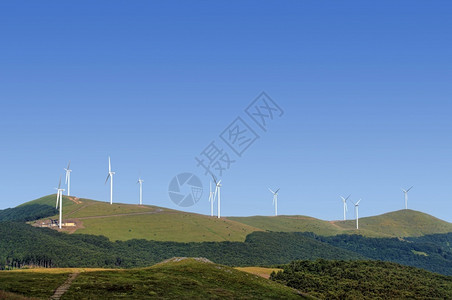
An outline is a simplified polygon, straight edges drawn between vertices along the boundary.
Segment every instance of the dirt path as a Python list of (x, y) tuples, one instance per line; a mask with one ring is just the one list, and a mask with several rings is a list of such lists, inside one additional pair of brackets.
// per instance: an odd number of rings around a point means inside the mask
[(87, 203), (89, 204), (85, 204), (78, 208), (65, 215), (65, 217), (69, 216), (81, 210), (82, 209), (94, 204), (95, 203)]
[(344, 230), (345, 229), (336, 224), (337, 221), (328, 221), (329, 223), (337, 228), (342, 229), (340, 230)]
[[(109, 215), (95, 216), (82, 217), (74, 218), (80, 220), (87, 219), (106, 218), (110, 217), (127, 216), (142, 215), (151, 214), (155, 214), (159, 213), (163, 211), (162, 209), (158, 209), (154, 211), (142, 212), (131, 213), (119, 214), (113, 214)], [(168, 213), (170, 213), (169, 211)]]
[(49, 298), (53, 300), (56, 299), (60, 299), (63, 294), (68, 291), (72, 283), (77, 277), (79, 274), (79, 272), (75, 272), (75, 273), (70, 274), (67, 280), (60, 286), (55, 290), (54, 295)]

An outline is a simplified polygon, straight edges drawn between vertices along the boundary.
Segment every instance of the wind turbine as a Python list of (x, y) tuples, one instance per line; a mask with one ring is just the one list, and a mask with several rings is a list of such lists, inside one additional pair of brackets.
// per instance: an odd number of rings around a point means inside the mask
[(345, 198), (341, 196), (342, 202), (343, 200), (344, 212), (344, 222), (346, 219), (346, 213), (348, 210), (346, 202), (350, 197), (352, 195), (349, 195), (349, 196)]
[(140, 177), (137, 182), (138, 185), (139, 183), (140, 187), (140, 198), (139, 202), (141, 206), (142, 204), (142, 184), (144, 181), (144, 179), (143, 181)]
[(275, 192), (269, 188), (268, 187), (269, 191), (273, 194), (273, 203), (275, 206), (275, 216), (279, 215), (278, 214), (277, 205), (278, 196), (278, 193), (280, 189), (278, 188)]
[(111, 188), (110, 191), (110, 204), (112, 204), (113, 200), (113, 175), (115, 175), (115, 172), (112, 172), (111, 169), (111, 161), (109, 156), (109, 170), (105, 183), (105, 185), (110, 177)]
[(402, 189), (403, 192), (405, 196), (405, 209), (407, 209), (408, 193), (413, 187), (414, 186), (410, 187), (410, 188), (406, 190)]
[(218, 211), (218, 218), (222, 217), (221, 216), (220, 210), (221, 208), (221, 197), (220, 193), (221, 185), (221, 180), (217, 181), (216, 177), (213, 175), (212, 176), (215, 183), (215, 187), (214, 200), (215, 201), (216, 196), (218, 193), (218, 201), (217, 205)]
[(62, 205), (63, 191), (66, 191), (63, 189), (61, 189), (61, 175), (60, 178), (58, 188), (54, 188), (57, 190), (57, 196), (56, 207), (57, 209), (59, 205), (59, 229), (63, 228), (62, 227)]
[(70, 170), (70, 160), (66, 169), (65, 167), (64, 169), (66, 172), (66, 176), (65, 183), (66, 183), (68, 188), (68, 192), (67, 196), (70, 196), (70, 177), (72, 170)]
[(354, 205), (355, 207), (356, 223), (356, 229), (359, 229), (358, 222), (358, 210), (359, 204), (361, 200), (362, 199), (358, 200), (355, 204), (354, 202), (350, 200)]
[(214, 203), (215, 200), (214, 193), (212, 190), (212, 183), (210, 180), (209, 184), (210, 182), (210, 188), (209, 199), (211, 211), (211, 217), (213, 217)]

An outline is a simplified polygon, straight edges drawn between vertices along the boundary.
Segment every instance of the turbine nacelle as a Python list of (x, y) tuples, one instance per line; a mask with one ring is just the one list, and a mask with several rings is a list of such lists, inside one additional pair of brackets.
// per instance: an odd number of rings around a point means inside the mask
[(280, 189), (279, 187), (276, 191), (274, 191), (269, 188), (268, 187), (269, 190), (272, 194), (277, 195)]
[(402, 188), (401, 190), (406, 194), (415, 186), (411, 186), (410, 188), (406, 190)]
[(350, 200), (354, 205), (355, 207), (359, 206), (359, 204), (362, 199), (359, 199), (355, 204), (354, 202)]

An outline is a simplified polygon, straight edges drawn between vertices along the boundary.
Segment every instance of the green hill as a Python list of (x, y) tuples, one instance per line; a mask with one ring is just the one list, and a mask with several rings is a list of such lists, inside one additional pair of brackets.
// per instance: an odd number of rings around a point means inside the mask
[(387, 262), (371, 261), (331, 261), (320, 260), (316, 261), (296, 261), (283, 267), (284, 271), (271, 274), (271, 279), (297, 289), (301, 291), (322, 299), (452, 299), (452, 277), (435, 274), (419, 269)]
[(369, 237), (410, 237), (421, 236), (431, 234), (452, 232), (452, 224), (424, 213), (412, 210), (399, 210), (401, 211), (392, 212), (377, 216), (361, 218), (359, 220), (360, 230), (355, 230), (356, 225), (355, 220), (341, 221), (326, 221), (304, 216), (289, 216), (267, 217), (263, 216), (243, 217), (230, 217), (229, 219), (254, 227), (269, 231), (296, 232), (312, 232), (318, 235), (329, 236), (340, 234), (358, 234)]
[[(312, 232), (318, 235), (327, 236), (332, 236), (340, 234), (358, 234), (368, 237), (413, 237), (431, 234), (452, 232), (452, 224), (421, 212), (410, 210), (403, 210), (360, 219), (360, 230), (355, 230), (355, 220), (341, 221), (327, 221), (305, 216), (262, 216), (217, 218), (198, 214), (179, 211), (155, 206), (126, 204), (117, 203), (112, 205), (106, 202), (63, 196), (63, 223), (74, 226), (66, 226), (62, 230), (71, 233), (81, 233), (107, 236), (111, 241), (120, 240), (143, 239), (161, 241), (193, 242), (244, 241), (247, 235), (256, 231), (293, 232)], [(19, 216), (24, 220), (32, 220), (41, 214), (54, 214), (56, 195), (50, 195), (26, 203), (14, 209), (0, 211), (0, 218), (8, 220), (15, 216)], [(49, 216), (34, 222), (34, 226), (47, 226), (49, 222)], [(27, 219), (26, 214), (32, 207), (39, 209)], [(57, 215), (52, 215), (50, 219), (57, 219)]]
[[(223, 218), (222, 219), (193, 213), (189, 213), (160, 207), (145, 205), (122, 204), (118, 203), (112, 204), (86, 199), (63, 196), (63, 223), (71, 223), (76, 226), (63, 227), (63, 231), (107, 236), (112, 241), (119, 240), (142, 239), (161, 241), (196, 242), (207, 241), (244, 241), (247, 235), (260, 229), (241, 223)], [(37, 205), (55, 205), (56, 194), (43, 197), (23, 204), (22, 206)], [(34, 222), (34, 226), (47, 226), (49, 222), (48, 217)], [(49, 219), (58, 219), (57, 214)]]
[[(210, 299), (214, 298), (233, 299), (309, 299), (293, 289), (272, 281), (222, 265), (217, 265), (205, 259), (174, 258), (165, 262), (146, 268), (119, 270), (92, 271), (88, 270), (74, 270), (70, 272), (81, 272), (64, 295), (62, 299), (114, 299), (118, 298), (137, 299), (155, 298), (162, 299)], [(64, 282), (69, 274), (64, 269), (62, 273), (42, 270), (4, 271), (0, 272), (0, 290), (19, 294), (47, 299), (51, 296), (56, 288)]]
[[(369, 232), (379, 233), (378, 234), (396, 237), (408, 237), (421, 236), (430, 234), (445, 233), (452, 232), (452, 223), (447, 222), (421, 212), (412, 210), (398, 210), (400, 211), (391, 212), (376, 216), (361, 218), (359, 220), (359, 227), (364, 229)], [(355, 221), (340, 221), (334, 223), (345, 230), (353, 230), (355, 227)], [(362, 233), (360, 234), (367, 235)]]

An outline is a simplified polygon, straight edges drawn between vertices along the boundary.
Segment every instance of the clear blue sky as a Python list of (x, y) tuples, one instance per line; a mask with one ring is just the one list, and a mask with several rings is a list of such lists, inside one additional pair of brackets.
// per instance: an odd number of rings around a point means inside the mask
[[(415, 186), (409, 196), (409, 207), (452, 222), (452, 194), (449, 190), (452, 180), (452, 117), (452, 5), (450, 1), (325, 1), (164, 1), (152, 3), (148, 1), (1, 1), (0, 6), (0, 210), (52, 193), (68, 161), (72, 161), (72, 194), (108, 202), (110, 189), (105, 183), (109, 154), (115, 171), (115, 200), (135, 204), (138, 200), (137, 176), (144, 178), (144, 203), (179, 209), (169, 199), (167, 191), (171, 178), (181, 172), (196, 172), (207, 187), (209, 180), (196, 165), (195, 157), (239, 115), (247, 122), (244, 108), (264, 90), (284, 109), (284, 115), (271, 123), (266, 134), (255, 126), (260, 137), (222, 177), (222, 215), (273, 215), (272, 196), (266, 187), (280, 188), (279, 214), (298, 214), (333, 220), (342, 218), (341, 195), (352, 194), (353, 201), (362, 198), (359, 216), (368, 216), (404, 208), (402, 187)], [(206, 191), (200, 202), (185, 210), (206, 214), (210, 213)]]

